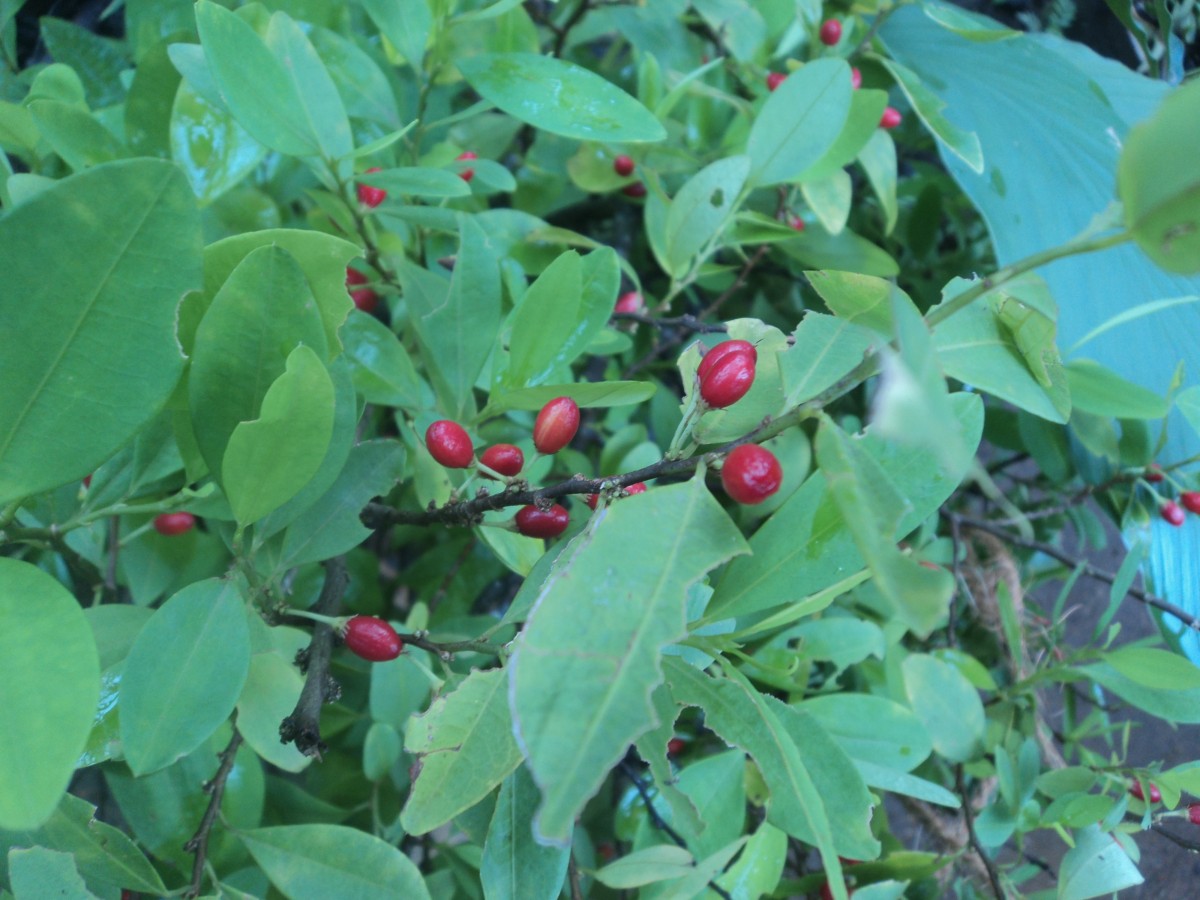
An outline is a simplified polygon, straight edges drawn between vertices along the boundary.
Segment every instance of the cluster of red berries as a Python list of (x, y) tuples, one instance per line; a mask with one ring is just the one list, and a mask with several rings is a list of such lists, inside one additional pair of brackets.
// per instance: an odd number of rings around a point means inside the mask
[[(373, 209), (382, 204), (387, 197), (387, 190), (359, 183), (357, 187), (357, 196), (361, 204), (368, 208)], [(478, 159), (478, 154), (470, 149), (458, 155), (454, 160), (467, 162)], [(458, 174), (464, 181), (469, 183), (473, 178), (475, 173), (473, 168), (463, 168)], [(364, 174), (368, 175), (382, 171), (381, 167), (372, 167), (365, 170)]]
[[(1187, 808), (1187, 815), (1189, 822), (1195, 825), (1200, 825), (1200, 802), (1193, 802)], [(1146, 792), (1144, 792), (1140, 781), (1134, 781), (1128, 790), (1129, 794), (1139, 800), (1146, 802)], [(1147, 783), (1150, 804), (1160, 803), (1162, 799), (1161, 792), (1157, 786), (1151, 783)]]
[[(1200, 491), (1181, 491), (1177, 502), (1173, 500), (1162, 500), (1159, 507), (1159, 513), (1163, 520), (1176, 527), (1182, 526), (1186, 517), (1185, 510), (1193, 513), (1200, 514)], [(1163, 482), (1167, 476), (1157, 464), (1150, 464), (1142, 476), (1144, 482), (1157, 484)]]

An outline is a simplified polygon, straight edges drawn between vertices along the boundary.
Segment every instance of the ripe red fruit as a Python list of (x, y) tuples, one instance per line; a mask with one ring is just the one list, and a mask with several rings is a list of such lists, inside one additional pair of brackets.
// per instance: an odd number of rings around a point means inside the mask
[(633, 198), (641, 198), (645, 196), (647, 192), (645, 185), (640, 182), (634, 182), (622, 188), (622, 193), (627, 196)]
[(466, 468), (470, 465), (474, 455), (471, 441), (466, 431), (458, 423), (448, 420), (439, 420), (428, 426), (425, 437), (426, 445), (430, 453), (437, 462), (448, 468)]
[[(455, 158), (458, 160), (464, 160), (466, 161), (478, 159), (478, 155), (474, 152), (469, 150), (462, 153)], [(475, 173), (473, 168), (468, 168), (460, 172), (460, 177), (466, 182), (470, 182), (473, 178)]]
[(374, 662), (392, 660), (399, 656), (403, 648), (403, 641), (392, 627), (386, 622), (378, 618), (369, 616), (354, 616), (346, 623), (343, 636), (347, 648), (362, 658)]
[(518, 532), (523, 535), (536, 538), (551, 538), (556, 537), (565, 531), (569, 523), (569, 515), (566, 509), (560, 505), (554, 504), (548, 509), (544, 510), (532, 505), (528, 505), (519, 510), (515, 518)]
[[(379, 298), (375, 291), (369, 288), (349, 289), (350, 295), (355, 306), (359, 309), (367, 313), (373, 312), (377, 305)], [(346, 284), (348, 289), (355, 285), (360, 285), (368, 283), (369, 279), (362, 273), (352, 268), (348, 267), (346, 271)]]
[(779, 489), (782, 481), (782, 469), (776, 457), (769, 450), (754, 444), (745, 444), (737, 447), (729, 453), (721, 470), (721, 480), (726, 493), (737, 502), (748, 505), (760, 503)]
[(557, 452), (569, 444), (577, 432), (580, 421), (580, 410), (575, 401), (568, 397), (558, 397), (546, 403), (536, 418), (533, 433), (533, 440), (536, 448), (540, 453), (549, 455)]
[(1200, 513), (1200, 492), (1192, 491), (1186, 491), (1180, 494), (1180, 500), (1183, 506), (1189, 511), (1195, 513)]
[(85, 488), (89, 488), (94, 474), (90, 474), (85, 476), (82, 482)]
[(686, 747), (686, 743), (683, 739), (676, 737), (672, 737), (667, 744), (666, 751), (668, 756), (675, 756), (682, 752)]
[(524, 460), (522, 451), (513, 444), (496, 444), (485, 450), (480, 459), (483, 464), (502, 475), (511, 477), (519, 474), (523, 466)]
[(773, 92), (780, 86), (787, 77), (786, 73), (770, 72), (766, 77), (766, 84), (768, 91)]
[(1188, 818), (1191, 823), (1196, 825), (1200, 825), (1200, 802), (1193, 803), (1188, 806)]
[(641, 294), (636, 291), (630, 291), (623, 294), (618, 298), (614, 307), (614, 313), (632, 313), (637, 312), (643, 308), (644, 304), (644, 300)]
[[(1140, 781), (1135, 781), (1129, 789), (1129, 793), (1136, 798), (1144, 801), (1145, 798)], [(1154, 785), (1149, 783), (1149, 795), (1151, 803), (1157, 803), (1161, 801), (1161, 791)]]
[(856, 67), (852, 67), (851, 72), (851, 83), (853, 89), (857, 90), (861, 87), (862, 79), (861, 71)]
[(1147, 467), (1143, 478), (1150, 483), (1160, 483), (1165, 479), (1165, 475), (1157, 464), (1152, 464)]
[(756, 372), (754, 356), (742, 351), (734, 351), (723, 355), (701, 376), (699, 389), (702, 400), (711, 409), (722, 409), (732, 405), (743, 397), (750, 389), (753, 384)]
[[(374, 208), (380, 205), (387, 197), (387, 193), (385, 190), (362, 184), (357, 185), (357, 195), (361, 203), (370, 208)], [(381, 171), (381, 167), (373, 167), (366, 170), (366, 174), (370, 174)]]
[(1185, 520), (1185, 512), (1178, 504), (1173, 501), (1165, 501), (1160, 508), (1160, 514), (1163, 519), (1170, 524), (1177, 527), (1182, 526)]
[(806, 225), (805, 221), (798, 216), (793, 215), (789, 219), (788, 225), (797, 232), (801, 232), (805, 229)]
[(900, 125), (902, 120), (902, 116), (900, 112), (893, 107), (887, 106), (881, 117), (880, 126), (885, 129), (893, 129)]
[(840, 21), (836, 19), (827, 19), (821, 25), (819, 31), (819, 37), (822, 43), (828, 46), (833, 46), (837, 44), (841, 38), (843, 29)]
[(698, 365), (696, 375), (701, 381), (707, 373), (725, 356), (732, 353), (748, 353), (756, 364), (757, 358), (756, 346), (748, 341), (739, 339), (733, 339), (720, 342), (707, 350)]
[(195, 524), (195, 518), (193, 514), (186, 512), (163, 513), (155, 517), (153, 524), (154, 529), (164, 536), (174, 536), (185, 533), (193, 528)]
[(615, 157), (613, 163), (613, 168), (616, 174), (622, 177), (626, 177), (632, 174), (635, 168), (635, 162), (630, 156), (622, 154)]

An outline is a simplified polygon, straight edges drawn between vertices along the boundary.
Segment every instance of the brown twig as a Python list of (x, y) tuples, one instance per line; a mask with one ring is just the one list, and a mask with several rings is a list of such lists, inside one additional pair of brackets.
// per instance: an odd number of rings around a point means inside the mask
[(209, 842), (212, 830), (218, 816), (226, 783), (234, 764), (237, 752), (243, 739), (236, 726), (237, 712), (235, 708), (231, 718), (233, 732), (230, 741), (220, 755), (220, 764), (214, 777), (204, 786), (204, 790), (210, 794), (210, 800), (195, 835), (184, 846), (184, 850), (195, 855), (191, 884), (183, 896), (187, 898), (193, 898), (200, 895), (206, 863)]
[(1200, 852), (1200, 844), (1180, 837), (1167, 830), (1158, 824), (1153, 824), (1150, 829), (1155, 833), (1167, 839), (1181, 848), (1194, 852)]
[[(294, 742), (299, 752), (319, 759), (326, 748), (320, 737), (320, 711), (325, 701), (336, 699), (340, 692), (329, 674), (329, 666), (334, 640), (334, 630), (326, 624), (316, 623), (308, 648), (299, 654), (306, 671), (306, 680), (295, 709), (280, 725), (281, 744)], [(344, 558), (339, 556), (325, 561), (326, 573), (322, 591), (313, 611), (328, 616), (336, 615), (349, 581)]]
[(984, 849), (975, 832), (971, 798), (966, 791), (962, 764), (958, 764), (955, 768), (957, 792), (962, 799), (962, 807), (969, 844), (976, 855), (982, 863), (997, 900), (1005, 900), (1006, 895), (998, 873), (993, 862)]

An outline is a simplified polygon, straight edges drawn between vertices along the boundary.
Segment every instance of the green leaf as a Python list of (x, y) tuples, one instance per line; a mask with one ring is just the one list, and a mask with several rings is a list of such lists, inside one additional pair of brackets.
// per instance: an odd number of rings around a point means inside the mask
[(224, 194), (253, 172), (268, 152), (267, 147), (255, 140), (224, 107), (215, 105), (199, 93), (186, 81), (181, 81), (172, 107), (169, 128), (171, 156), (187, 177), (193, 192), (205, 204)]
[(1061, 900), (1081, 900), (1116, 893), (1123, 889), (1143, 883), (1143, 879), (1136, 866), (1113, 836), (1095, 826), (1090, 826), (1075, 833), (1075, 845), (1064, 857), (1059, 872), (1057, 897)]
[(820, 180), (842, 170), (856, 159), (876, 134), (887, 134), (880, 131), (879, 122), (889, 100), (886, 91), (864, 88), (853, 91), (847, 122), (834, 143), (821, 159), (811, 166), (799, 177), (803, 180)]
[(967, 131), (951, 123), (942, 113), (947, 104), (925, 85), (917, 74), (894, 59), (886, 57), (875, 57), (890, 73), (921, 120), (945, 148), (957, 156), (976, 173), (983, 172), (984, 158), (979, 137), (976, 133)]
[(373, 783), (385, 778), (400, 759), (403, 752), (402, 741), (399, 734), (389, 723), (373, 722), (368, 730), (363, 747), (363, 775)]
[(944, 28), (971, 41), (986, 42), (1005, 40), (1019, 36), (1022, 32), (1003, 27), (991, 19), (951, 5), (929, 0), (924, 0), (920, 8), (929, 18)]
[(457, 172), (426, 167), (403, 167), (387, 169), (363, 175), (358, 179), (361, 183), (387, 190), (390, 199), (401, 195), (438, 198), (468, 196), (472, 193), (470, 187)]
[(239, 838), (274, 885), (290, 900), (327, 900), (332, 897), (349, 900), (429, 900), (430, 894), (416, 866), (399, 849), (372, 835), (353, 828), (336, 825), (305, 824), (254, 829), (239, 833)]
[(878, 200), (884, 214), (884, 234), (890, 234), (895, 227), (899, 211), (897, 196), (898, 164), (895, 144), (889, 133), (882, 129), (876, 128), (857, 156), (859, 162)]
[(360, 395), (369, 403), (400, 407), (413, 412), (433, 405), (432, 393), (417, 373), (410, 356), (394, 332), (373, 316), (356, 310), (351, 313), (341, 331), (346, 356), (354, 363), (353, 375), (355, 387)]
[(554, 900), (559, 896), (567, 871), (570, 855), (568, 849), (543, 846), (534, 839), (531, 824), (540, 795), (527, 769), (522, 766), (505, 779), (501, 786), (483, 850), (479, 874), (486, 900)]
[(1130, 677), (1106, 662), (1078, 668), (1080, 672), (1106, 689), (1151, 715), (1173, 722), (1192, 724), (1200, 723), (1200, 688), (1188, 686), (1172, 688), (1143, 683), (1151, 679), (1138, 672), (1139, 678)]
[(879, 339), (873, 332), (846, 320), (809, 310), (795, 331), (792, 345), (778, 356), (785, 397), (784, 406), (790, 408), (815, 397), (855, 369), (863, 360), (864, 355)]
[(8, 863), (10, 880), (15, 896), (21, 900), (56, 900), (56, 898), (69, 897), (79, 900), (96, 900), (96, 896), (87, 890), (71, 854), (52, 850), (42, 847), (34, 847), (29, 849), (11, 848), (8, 854)]
[(686, 849), (670, 844), (660, 844), (630, 853), (603, 867), (595, 873), (596, 880), (614, 890), (631, 889), (666, 880), (679, 878), (689, 873), (695, 864), (692, 855)]
[(251, 26), (236, 14), (208, 0), (199, 0), (196, 5), (196, 20), (201, 43), (212, 75), (229, 109), (246, 130), (263, 144), (282, 153), (294, 156), (310, 156), (318, 154), (321, 148), (320, 139), (313, 131), (296, 83), (283, 62), (275, 56)]
[(0, 334), (21, 336), (0, 357), (0, 504), (83, 478), (134, 436), (166, 404), (184, 363), (173, 336), (177, 304), (186, 292), (198, 286), (199, 218), (185, 181), (170, 163), (144, 159), (108, 163), (53, 184), (0, 217), (0, 266), (6, 288), (0, 296)]
[(571, 250), (562, 254), (539, 275), (517, 303), (510, 318), (509, 363), (503, 374), (504, 385), (514, 389), (543, 383), (563, 374), (567, 362), (562, 351), (564, 341), (570, 341), (579, 323), (579, 309), (582, 302), (582, 264), (578, 252)]
[(571, 384), (546, 385), (510, 391), (494, 393), (490, 399), (487, 409), (492, 413), (515, 409), (538, 410), (550, 400), (560, 396), (572, 397), (581, 408), (602, 408), (638, 404), (650, 399), (656, 393), (655, 383), (639, 381), (612, 381), (608, 382), (583, 382)]
[(294, 742), (285, 744), (280, 741), (279, 728), (281, 721), (292, 713), (295, 708), (304, 684), (304, 677), (291, 659), (279, 652), (269, 651), (254, 654), (250, 659), (246, 680), (237, 704), (237, 727), (248, 745), (265, 761), (287, 772), (300, 772), (314, 760), (296, 749)]
[(35, 123), (53, 150), (73, 169), (77, 171), (128, 156), (128, 150), (99, 121), (86, 111), (63, 102), (50, 100), (39, 100), (32, 103), (28, 107)]
[(716, 878), (716, 883), (733, 896), (740, 897), (759, 897), (770, 894), (779, 883), (787, 857), (788, 843), (786, 832), (764, 822), (747, 841), (744, 851), (734, 864)]
[(453, 692), (438, 697), (424, 714), (410, 719), (405, 730), (405, 748), (418, 756), (420, 769), (401, 815), (401, 824), (412, 834), (426, 834), (483, 799), (520, 764), (522, 756), (514, 737), (507, 695), (507, 673), (501, 669), (487, 670), (476, 670)]
[(1123, 378), (1108, 368), (1092, 360), (1077, 359), (1067, 363), (1066, 372), (1074, 408), (1084, 412), (1108, 418), (1137, 419), (1160, 419), (1165, 417), (1169, 409), (1168, 401), (1158, 394)]
[(51, 815), (64, 793), (89, 734), (98, 699), (100, 670), (92, 632), (77, 601), (59, 582), (27, 562), (0, 557), (0, 654), (7, 670), (21, 677), (0, 679), (0, 704), (5, 716), (5, 739), (0, 742), (0, 828), (20, 830), (36, 828)]
[(362, 5), (383, 36), (400, 51), (413, 69), (421, 72), (426, 47), (434, 22), (428, 3), (424, 0), (410, 0), (404, 3), (394, 3), (387, 0), (362, 0)]
[(838, 235), (845, 229), (849, 216), (853, 199), (853, 189), (850, 177), (847, 172), (839, 170), (821, 179), (806, 179), (801, 186), (801, 192), (805, 202), (813, 212), (826, 231), (832, 235)]
[(656, 117), (636, 100), (604, 78), (582, 67), (551, 57), (525, 53), (483, 53), (455, 61), (466, 79), (477, 92), (505, 112), (544, 131), (575, 139), (628, 143), (661, 141), (667, 137), (666, 131)]
[[(323, 157), (328, 160), (338, 160), (349, 156), (354, 148), (349, 122), (341, 98), (328, 70), (300, 26), (284, 12), (277, 12), (271, 17), (266, 34), (266, 44), (290, 79), (295, 95), (300, 101), (304, 120)], [(243, 85), (247, 77), (243, 69)]]
[(129, 66), (128, 53), (120, 42), (96, 34), (72, 22), (46, 16), (39, 21), (42, 37), (51, 56), (57, 62), (72, 67), (86, 91), (88, 105), (94, 109), (102, 109), (121, 102), (125, 96), (120, 74)]
[(805, 273), (807, 279), (831, 311), (840, 319), (872, 330), (891, 339), (895, 328), (892, 310), (894, 295), (898, 294), (908, 298), (899, 287), (883, 278), (854, 272), (832, 271), (813, 271)]
[(212, 579), (192, 584), (165, 602), (139, 634), (125, 663), (122, 682), (120, 728), (126, 758), (134, 774), (141, 775), (164, 768), (193, 751), (211, 736), (233, 710), (247, 676), (250, 658), (249, 632), (241, 593), (234, 582)]
[(768, 98), (755, 118), (745, 149), (751, 160), (750, 184), (764, 186), (792, 180), (821, 159), (835, 144), (847, 120), (851, 104), (852, 90), (846, 63), (839, 59), (819, 59), (791, 74)]
[(986, 724), (983, 706), (977, 691), (956, 668), (931, 656), (914, 653), (904, 660), (902, 667), (905, 687), (910, 705), (929, 733), (933, 747), (940, 755), (953, 762), (967, 762), (980, 752)]
[[(1176, 148), (1200, 143), (1200, 87), (1190, 81), (1167, 95), (1153, 117), (1131, 129), (1124, 142), (1117, 173), (1117, 193), (1123, 204), (1126, 225), (1143, 251), (1158, 265), (1170, 272), (1192, 274), (1200, 271), (1200, 217), (1196, 214), (1200, 199), (1200, 167), (1191, 155), (1176, 158)], [(1172, 165), (1164, 166), (1163, 159), (1172, 159)]]
[(243, 526), (259, 520), (294, 497), (318, 471), (329, 447), (334, 421), (334, 387), (328, 372), (312, 347), (300, 345), (288, 355), (286, 371), (272, 383), (263, 399), (259, 418), (239, 424), (231, 435), (222, 463), (222, 483), (238, 523)]
[(924, 727), (911, 710), (884, 697), (863, 694), (841, 693), (806, 700), (795, 707), (816, 719), (835, 741), (856, 761), (864, 760), (903, 771), (912, 771), (928, 757), (932, 749), (930, 738)]
[[(509, 663), (514, 724), (533, 775), (544, 795), (535, 826), (542, 840), (561, 846), (568, 841), (577, 815), (633, 740), (657, 723), (649, 696), (661, 681), (660, 656), (663, 647), (685, 636), (684, 603), (687, 588), (707, 571), (746, 548), (741, 535), (699, 479), (664, 487), (614, 503), (568, 546), (544, 585)], [(564, 707), (572, 710), (571, 717), (559, 714)]]
[(672, 201), (667, 217), (664, 251), (668, 265), (667, 272), (676, 278), (682, 277), (708, 254), (702, 252), (718, 238), (740, 205), (742, 191), (749, 173), (750, 159), (746, 156), (733, 156), (710, 164), (684, 183)]
[[(726, 846), (743, 834), (746, 822), (746, 755), (739, 749), (731, 749), (690, 761), (665, 784), (668, 789), (673, 786), (686, 800), (695, 815), (684, 821), (675, 821), (676, 805), (665, 805), (661, 802), (668, 799), (662, 784), (655, 782), (652, 804), (661, 817), (683, 837), (689, 849), (696, 858), (704, 858)], [(662, 833), (650, 820), (649, 816), (641, 816), (634, 842), (636, 848), (662, 840)], [(669, 687), (664, 683), (659, 689), (669, 700), (672, 718), (680, 712), (671, 697)]]
[(867, 760), (854, 758), (854, 763), (866, 784), (872, 788), (914, 798), (954, 809), (961, 807), (961, 801), (957, 796), (940, 785), (912, 775), (904, 771), (877, 764)]
[[(200, 450), (212, 473), (222, 479), (224, 459), (231, 437), (240, 424), (260, 417), (265, 397), (286, 370), (290, 354), (300, 345), (326, 353), (325, 336), (314, 298), (304, 274), (294, 257), (282, 247), (268, 246), (250, 252), (232, 272), (216, 294), (196, 332), (188, 383), (191, 418)], [(272, 303), (263, 303), (263, 297), (272, 297)]]

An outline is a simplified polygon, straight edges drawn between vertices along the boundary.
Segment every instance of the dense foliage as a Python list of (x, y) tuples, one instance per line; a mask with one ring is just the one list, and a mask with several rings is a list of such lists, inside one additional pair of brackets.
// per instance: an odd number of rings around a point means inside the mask
[[(1200, 597), (1160, 577), (1197, 531), (1200, 394), (1176, 369), (1194, 321), (1200, 254), (1200, 156), (1199, 86), (1171, 88), (1050, 36), (1029, 36), (939, 2), (818, 6), (808, 0), (211, 2), (125, 0), (123, 40), (48, 17), (40, 22), (48, 61), (16, 65), (13, 1), (0, 8), (0, 582), (0, 897), (577, 898), (793, 897), (1100, 896), (1139, 883), (1137, 835), (1152, 826), (1200, 824), (1198, 762), (1130, 767), (1122, 705), (1170, 722), (1200, 723)], [(1178, 81), (1181, 53), (1169, 21), (1126, 17), (1149, 71)], [(1155, 611), (1167, 642), (1124, 642), (1113, 619), (1126, 601)], [(1108, 583), (1090, 640), (1066, 642), (1066, 622), (1086, 584)], [(1121, 532), (1131, 552), (1109, 573), (1074, 553)], [(1026, 849), (1038, 831), (1062, 849), (1050, 863)], [(1146, 322), (1171, 323), (1161, 343), (1146, 340)], [(1162, 588), (1133, 586), (1144, 561)], [(930, 836), (918, 850), (898, 814)]]

